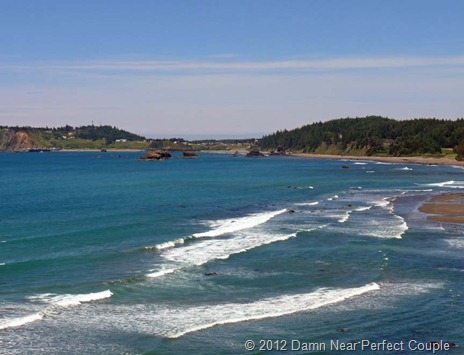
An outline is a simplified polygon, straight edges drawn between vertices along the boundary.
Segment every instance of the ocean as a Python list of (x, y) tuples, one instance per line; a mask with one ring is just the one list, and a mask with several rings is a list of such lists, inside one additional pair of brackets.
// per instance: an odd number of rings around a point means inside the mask
[[(464, 226), (431, 222), (416, 209), (432, 195), (464, 189), (464, 171), (457, 167), (391, 164), (365, 161), (325, 160), (283, 157), (250, 158), (201, 153), (199, 159), (173, 159), (157, 162), (136, 161), (140, 153), (84, 153), (0, 153), (0, 354), (260, 354), (268, 352), (398, 354), (433, 353), (425, 348), (433, 342), (452, 342), (462, 346), (449, 351), (461, 355), (464, 342)], [(333, 347), (339, 343), (358, 347), (351, 351)], [(382, 342), (396, 348), (389, 351)]]

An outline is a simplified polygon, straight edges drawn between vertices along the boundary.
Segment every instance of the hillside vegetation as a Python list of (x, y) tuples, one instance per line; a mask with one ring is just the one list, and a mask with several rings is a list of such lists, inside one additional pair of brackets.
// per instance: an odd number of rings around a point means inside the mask
[(464, 156), (464, 119), (453, 120), (431, 119), (418, 119), (403, 121), (377, 116), (370, 116), (359, 118), (348, 118), (310, 124), (296, 129), (279, 131), (263, 137), (259, 142), (260, 149), (271, 150), (279, 146), (285, 149), (310, 153), (353, 155), (374, 155), (397, 156), (430, 155), (438, 155), (442, 153), (442, 148), (450, 148), (459, 154), (459, 150), (461, 146)]
[(97, 126), (91, 125), (78, 127), (66, 126), (55, 128), (13, 127), (6, 127), (0, 126), (0, 151), (25, 151), (29, 149), (97, 149), (108, 148), (131, 149), (146, 149), (149, 145), (145, 137), (110, 126)]

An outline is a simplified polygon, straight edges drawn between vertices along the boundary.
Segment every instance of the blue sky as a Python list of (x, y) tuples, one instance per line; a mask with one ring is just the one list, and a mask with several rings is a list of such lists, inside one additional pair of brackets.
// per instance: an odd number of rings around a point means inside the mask
[(254, 0), (212, 1), (102, 1), (0, 0), (0, 124), (41, 126), (78, 125), (92, 122), (113, 125), (150, 136), (199, 136), (210, 137), (259, 135), (280, 129), (297, 127), (311, 122), (343, 117), (376, 114), (402, 119), (421, 117), (457, 118), (463, 116), (464, 102), (461, 94), (464, 88), (464, 1), (397, 0), (385, 1), (317, 0), (295, 1)]

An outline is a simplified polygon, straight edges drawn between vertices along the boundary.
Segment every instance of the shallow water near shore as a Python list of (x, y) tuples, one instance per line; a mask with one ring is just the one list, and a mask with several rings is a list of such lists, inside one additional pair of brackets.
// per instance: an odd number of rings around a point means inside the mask
[[(220, 154), (202, 154), (195, 160), (177, 159), (155, 162), (136, 162), (139, 153), (88, 153), (0, 154), (0, 182), (2, 187), (0, 213), (0, 354), (143, 354), (246, 354), (245, 340), (284, 339), (328, 343), (332, 340), (350, 341), (364, 339), (375, 341), (451, 341), (464, 347), (464, 226), (427, 221), (425, 216), (416, 209), (431, 196), (464, 188), (461, 169), (444, 166), (400, 165), (381, 163), (275, 157), (251, 159)], [(339, 328), (350, 328), (345, 334)]]

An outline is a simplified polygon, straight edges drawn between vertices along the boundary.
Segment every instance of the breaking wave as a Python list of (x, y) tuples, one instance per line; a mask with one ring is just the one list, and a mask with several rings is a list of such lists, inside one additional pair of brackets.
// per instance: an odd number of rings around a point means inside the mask
[(312, 310), (332, 304), (341, 302), (347, 299), (380, 289), (379, 285), (375, 283), (371, 283), (360, 287), (343, 289), (335, 289), (321, 288), (311, 293), (278, 296), (274, 298), (268, 298), (253, 302), (247, 303), (229, 303), (217, 305), (212, 305), (187, 308), (168, 309), (158, 313), (164, 320), (165, 329), (161, 330), (160, 334), (168, 338), (178, 338), (186, 334), (220, 325), (282, 316), (300, 312)]
[(153, 278), (165, 275), (177, 271), (184, 267), (194, 265), (202, 265), (210, 261), (220, 259), (226, 259), (235, 254), (242, 253), (254, 248), (279, 241), (284, 241), (288, 239), (296, 237), (298, 233), (286, 234), (267, 234), (263, 232), (258, 232), (254, 233), (242, 233), (235, 237), (227, 239), (219, 239), (203, 240), (193, 244), (184, 246), (177, 248), (165, 250), (160, 256), (169, 264), (163, 264), (159, 269), (153, 270), (145, 276)]
[(75, 294), (77, 295), (67, 294), (61, 295), (48, 293), (27, 297), (31, 301), (50, 304), (47, 308), (40, 312), (38, 312), (25, 316), (4, 320), (0, 324), (0, 330), (3, 329), (19, 327), (32, 322), (43, 319), (48, 313), (50, 313), (57, 308), (63, 307), (76, 306), (84, 303), (103, 299), (111, 297), (114, 294), (109, 290), (100, 292), (85, 294)]

